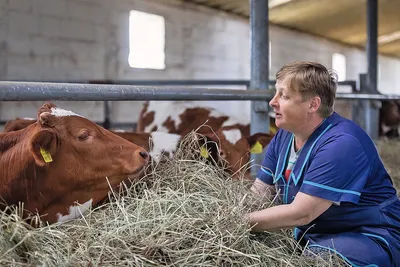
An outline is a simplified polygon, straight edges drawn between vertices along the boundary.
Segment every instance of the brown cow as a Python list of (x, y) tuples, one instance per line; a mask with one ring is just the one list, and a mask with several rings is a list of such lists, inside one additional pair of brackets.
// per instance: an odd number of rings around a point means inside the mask
[[(123, 138), (143, 148), (148, 151), (154, 160), (158, 162), (163, 154), (172, 157), (176, 150), (177, 146), (181, 140), (181, 136), (176, 134), (172, 134), (160, 132), (146, 133), (140, 133), (121, 131), (110, 131), (110, 132)], [(35, 123), (37, 119), (28, 119), (16, 118), (15, 120), (11, 120), (6, 122), (3, 132), (7, 132), (16, 131), (23, 129), (30, 125)]]
[[(220, 164), (224, 163), (225, 169), (228, 173), (234, 174), (234, 179), (239, 177), (238, 169), (239, 170), (248, 163), (250, 157), (250, 153), (260, 153), (270, 141), (273, 135), (260, 133), (253, 135), (243, 135), (247, 130), (239, 124), (221, 127), (217, 131), (213, 132), (208, 126), (200, 127), (196, 133), (201, 133), (199, 141), (202, 145), (206, 143), (209, 151), (208, 156), (204, 156), (204, 151), (197, 151), (199, 154), (210, 159), (210, 162)], [(183, 137), (181, 135), (162, 132), (138, 133), (119, 131), (110, 131), (113, 133), (146, 149), (149, 153), (154, 161), (158, 162), (167, 157), (171, 158), (175, 153)], [(30, 120), (25, 122), (21, 119), (7, 122), (9, 126), (18, 125), (26, 125), (32, 123)], [(17, 127), (8, 127), (12, 129)], [(208, 128), (203, 131), (202, 128)]]
[[(137, 178), (148, 162), (148, 153), (142, 148), (106, 130), (87, 119), (69, 111), (62, 110), (50, 103), (46, 103), (38, 110), (36, 122), (21, 130), (0, 134), (0, 194), (6, 205), (16, 205), (20, 202), (24, 202), (25, 211), (24, 216), (34, 213), (39, 213), (44, 221), (51, 223), (72, 219), (80, 216), (81, 211), (95, 205), (106, 197), (111, 188), (115, 188), (123, 181), (128, 178)], [(76, 203), (83, 204), (78, 210)]]

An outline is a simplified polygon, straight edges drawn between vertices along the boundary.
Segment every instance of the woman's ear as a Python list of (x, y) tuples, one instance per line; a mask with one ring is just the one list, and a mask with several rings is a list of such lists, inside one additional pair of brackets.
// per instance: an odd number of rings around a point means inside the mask
[(310, 113), (312, 113), (317, 112), (321, 104), (321, 98), (318, 96), (314, 96), (316, 97), (311, 98), (309, 104), (309, 109)]

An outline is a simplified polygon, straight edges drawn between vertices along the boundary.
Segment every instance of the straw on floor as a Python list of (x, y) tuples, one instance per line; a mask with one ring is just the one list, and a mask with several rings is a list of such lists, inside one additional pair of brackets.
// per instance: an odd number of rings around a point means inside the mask
[(247, 212), (272, 205), (270, 200), (256, 196), (249, 189), (250, 181), (243, 180), (235, 181), (220, 167), (199, 156), (198, 134), (191, 133), (184, 139), (180, 148), (172, 158), (158, 164), (154, 163), (144, 178), (130, 186), (125, 186), (121, 192), (112, 192), (109, 202), (92, 210), (81, 219), (59, 224), (35, 228), (29, 226), (19, 216), (19, 208), (10, 208), (11, 214), (1, 213), (0, 266), (270, 266), (338, 266), (344, 262), (332, 254), (325, 258), (302, 255), (302, 250), (293, 239), (291, 230), (283, 230), (272, 233), (252, 234), (245, 218)]

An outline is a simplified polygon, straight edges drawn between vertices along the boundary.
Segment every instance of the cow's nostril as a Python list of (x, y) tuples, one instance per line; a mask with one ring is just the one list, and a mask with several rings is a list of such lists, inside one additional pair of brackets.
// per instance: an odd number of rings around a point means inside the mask
[(140, 151), (142, 152), (139, 152), (140, 156), (145, 159), (147, 159), (149, 156), (150, 155), (146, 152), (144, 151)]

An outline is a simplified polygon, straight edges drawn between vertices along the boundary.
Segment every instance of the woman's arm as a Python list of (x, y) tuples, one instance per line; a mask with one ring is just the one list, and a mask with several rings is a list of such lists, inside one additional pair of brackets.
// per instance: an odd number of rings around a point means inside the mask
[(247, 214), (253, 232), (258, 232), (286, 228), (291, 228), (308, 224), (318, 217), (324, 212), (333, 204), (331, 201), (309, 195), (299, 192), (292, 203), (276, 206)]

